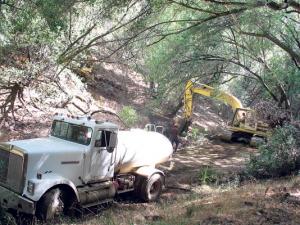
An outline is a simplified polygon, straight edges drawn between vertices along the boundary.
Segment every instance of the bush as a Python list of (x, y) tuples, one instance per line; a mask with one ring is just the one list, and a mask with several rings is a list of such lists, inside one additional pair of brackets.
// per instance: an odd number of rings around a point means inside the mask
[(267, 143), (259, 147), (259, 155), (251, 155), (250, 160), (247, 165), (247, 172), (248, 174), (258, 178), (262, 178), (277, 177), (287, 175), (300, 168), (300, 141), (299, 130), (290, 125), (286, 125), (275, 129), (271, 137), (269, 138)]
[(218, 174), (212, 167), (206, 166), (204, 167), (202, 167), (204, 168), (200, 170), (198, 177), (200, 183), (203, 184), (209, 184), (217, 182), (218, 178)]
[(188, 131), (188, 135), (187, 133), (189, 139), (194, 142), (202, 143), (206, 140), (205, 133), (206, 135), (206, 131), (205, 129), (201, 129), (201, 131), (199, 128), (193, 127)]
[(194, 127), (190, 130), (189, 134), (190, 138), (194, 141), (197, 141), (200, 135), (200, 130), (198, 128), (194, 128)]
[(133, 108), (129, 106), (124, 106), (126, 107), (123, 107), (119, 114), (119, 116), (124, 123), (127, 127), (132, 127), (136, 124), (138, 120), (138, 116), (136, 112)]

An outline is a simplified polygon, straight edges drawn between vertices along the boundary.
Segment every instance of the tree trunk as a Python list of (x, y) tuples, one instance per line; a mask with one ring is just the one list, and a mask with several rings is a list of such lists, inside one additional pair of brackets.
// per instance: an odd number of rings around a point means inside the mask
[(184, 103), (183, 105), (183, 97), (181, 97), (179, 101), (175, 107), (170, 111), (172, 112), (167, 113), (167, 116), (172, 118), (175, 117), (175, 116), (179, 110), (183, 107)]

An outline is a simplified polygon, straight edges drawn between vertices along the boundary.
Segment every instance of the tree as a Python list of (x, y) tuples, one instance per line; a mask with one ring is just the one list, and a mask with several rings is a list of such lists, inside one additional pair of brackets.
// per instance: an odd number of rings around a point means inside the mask
[[(169, 93), (165, 90), (174, 90), (174, 83), (182, 83), (193, 76), (205, 83), (215, 82), (223, 83), (239, 77), (245, 78), (259, 84), (265, 93), (280, 106), (290, 110), (292, 94), (296, 92), (298, 85), (291, 81), (291, 77), (297, 77), (299, 73), (299, 28), (297, 20), (299, 13), (299, 4), (294, 1), (287, 1), (280, 3), (273, 1), (208, 1), (164, 1), (158, 12), (154, 14), (152, 18), (148, 19), (143, 31), (144, 44), (151, 47), (146, 50), (149, 57), (144, 63), (150, 72), (148, 76), (154, 78), (162, 88), (161, 93)], [(291, 73), (281, 73), (287, 70)], [(159, 16), (162, 12), (164, 16)]]
[[(11, 117), (15, 120), (15, 111), (26, 106), (23, 93), (25, 88), (32, 88), (40, 92), (45, 99), (57, 92), (51, 89), (52, 85), (59, 89), (61, 92), (65, 92), (59, 83), (60, 75), (65, 69), (72, 68), (73, 64), (81, 64), (82, 59), (88, 58), (88, 51), (94, 48), (102, 42), (106, 43), (105, 49), (103, 45), (103, 52), (109, 52), (109, 48), (111, 44), (109, 39), (104, 40), (115, 31), (120, 31), (123, 26), (122, 22), (126, 20), (125, 24), (133, 18), (128, 18), (127, 10), (137, 4), (125, 1), (77, 0), (68, 1), (58, 0), (46, 0), (20, 1), (13, 0), (9, 1), (0, 1), (0, 10), (1, 14), (0, 25), (0, 37), (1, 41), (0, 48), (0, 109), (1, 113), (0, 120), (0, 127)], [(101, 28), (114, 20), (113, 24), (106, 30)], [(97, 60), (101, 61), (100, 55)], [(43, 87), (46, 83), (48, 88)]]
[(194, 77), (201, 82), (210, 83), (214, 85), (227, 84), (237, 79), (246, 79), (258, 85), (257, 89), (265, 98), (274, 101), (280, 106), (297, 111), (299, 107), (295, 105), (299, 88), (298, 84), (300, 51), (298, 18), (300, 11), (299, 3), (293, 0), (274, 1), (240, 0), (227, 1), (215, 0), (159, 0), (151, 1), (147, 0), (121, 1), (87, 0), (78, 1), (48, 0), (20, 1), (12, 0), (10, 1), (0, 1), (0, 11), (2, 15), (0, 23), (0, 51), (1, 57), (0, 104), (1, 114), (0, 125), (10, 115), (14, 118), (15, 102), (19, 102), (18, 107), (24, 107), (23, 90), (28, 87), (36, 87), (42, 83), (51, 84), (64, 91), (59, 84), (59, 75), (66, 69), (73, 69), (87, 63), (92, 64), (98, 62), (114, 62), (119, 59), (134, 62), (138, 70), (143, 72), (145, 76), (157, 89), (156, 97), (161, 100), (180, 102), (181, 97), (177, 93), (182, 91), (185, 81)]

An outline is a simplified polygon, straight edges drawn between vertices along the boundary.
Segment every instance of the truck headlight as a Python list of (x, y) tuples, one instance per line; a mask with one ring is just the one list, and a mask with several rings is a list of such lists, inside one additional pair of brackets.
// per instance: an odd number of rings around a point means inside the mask
[(28, 181), (27, 186), (27, 192), (28, 192), (33, 195), (34, 193), (35, 185), (32, 181)]

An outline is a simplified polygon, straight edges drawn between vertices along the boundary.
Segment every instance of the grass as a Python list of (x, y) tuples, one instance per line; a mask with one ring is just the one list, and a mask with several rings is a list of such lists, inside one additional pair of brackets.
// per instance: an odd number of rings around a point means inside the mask
[(189, 201), (185, 198), (180, 199), (169, 206), (163, 213), (163, 220), (148, 224), (210, 224), (224, 224), (227, 220), (227, 224), (255, 224), (259, 223), (266, 224), (300, 224), (300, 216), (298, 213), (300, 209), (300, 205), (296, 206), (284, 199), (278, 198), (270, 198), (265, 196), (265, 192), (268, 187), (284, 187), (288, 188), (297, 185), (300, 181), (298, 177), (294, 177), (289, 179), (282, 179), (275, 181), (263, 181), (246, 184), (240, 187), (228, 189), (225, 191), (216, 188), (205, 196), (198, 195), (198, 197), (192, 198)]
[(77, 225), (81, 224), (90, 225), (167, 225), (183, 225), (204, 224), (208, 225), (219, 224), (243, 224), (247, 225), (260, 223), (265, 224), (300, 224), (300, 215), (298, 215), (300, 207), (286, 202), (276, 198), (269, 198), (265, 196), (265, 192), (268, 187), (279, 187), (284, 186), (288, 188), (299, 184), (300, 179), (296, 177), (288, 179), (282, 179), (274, 181), (268, 181), (250, 182), (239, 187), (227, 188), (222, 188), (212, 185), (207, 193), (204, 188), (201, 193), (189, 192), (191, 193), (177, 193), (177, 198), (173, 200), (164, 201), (163, 196), (161, 201), (156, 203), (144, 203), (116, 202), (110, 207), (97, 214), (86, 215), (81, 219), (71, 221), (66, 219), (62, 224), (72, 224)]
[(201, 184), (208, 184), (216, 182), (218, 180), (219, 174), (215, 171), (216, 170), (208, 166), (206, 166), (202, 168), (199, 173), (198, 178)]
[[(194, 187), (191, 192), (168, 190), (162, 196), (161, 201), (154, 203), (145, 203), (131, 202), (127, 200), (120, 200), (113, 203), (110, 207), (85, 214), (83, 218), (79, 219), (75, 219), (63, 218), (60, 224), (89, 225), (189, 225), (240, 224), (246, 225), (255, 224), (300, 224), (300, 202), (297, 206), (286, 199), (276, 195), (270, 197), (266, 195), (266, 191), (271, 187), (276, 193), (276, 189), (281, 190), (283, 186), (288, 190), (295, 188), (300, 188), (300, 176), (295, 176), (276, 180), (254, 181), (250, 181), (240, 186), (231, 186), (229, 183), (227, 187), (213, 185), (211, 186), (205, 185)], [(167, 199), (165, 199), (167, 194), (173, 194)]]
[(162, 196), (160, 201), (153, 203), (140, 203), (129, 199), (116, 201), (109, 207), (92, 209), (86, 213), (79, 219), (62, 218), (54, 224), (67, 225), (67, 224), (80, 225), (200, 225), (229, 224), (233, 225), (241, 224), (245, 225), (256, 224), (287, 224), (300, 224), (300, 199), (298, 204), (290, 202), (280, 191), (276, 194), (269, 196), (265, 193), (268, 189), (281, 190), (284, 188), (288, 190), (295, 188), (300, 188), (300, 175), (291, 177), (274, 180), (254, 181), (249, 181), (241, 185), (237, 186), (230, 183), (220, 185), (212, 184), (211, 186), (207, 185), (202, 185), (194, 186), (190, 192), (175, 190), (166, 190)]
[[(200, 186), (195, 187), (192, 192), (183, 192), (173, 193), (178, 197), (165, 201), (164, 194), (159, 202), (153, 203), (140, 203), (125, 201), (114, 202), (110, 207), (96, 209), (84, 214), (83, 218), (79, 219), (64, 217), (59, 219), (56, 224), (65, 225), (69, 224), (78, 225), (188, 225), (241, 224), (245, 225), (256, 224), (300, 224), (300, 217), (299, 213), (300, 207), (300, 203), (296, 205), (283, 198), (277, 196), (273, 197), (266, 196), (266, 192), (270, 187), (275, 190), (282, 190), (283, 186), (287, 190), (294, 188), (300, 188), (300, 180), (299, 176), (273, 180), (249, 182), (238, 187), (230, 187), (224, 188), (216, 185), (203, 187), (199, 193)], [(1, 218), (0, 225), (9, 224)]]

